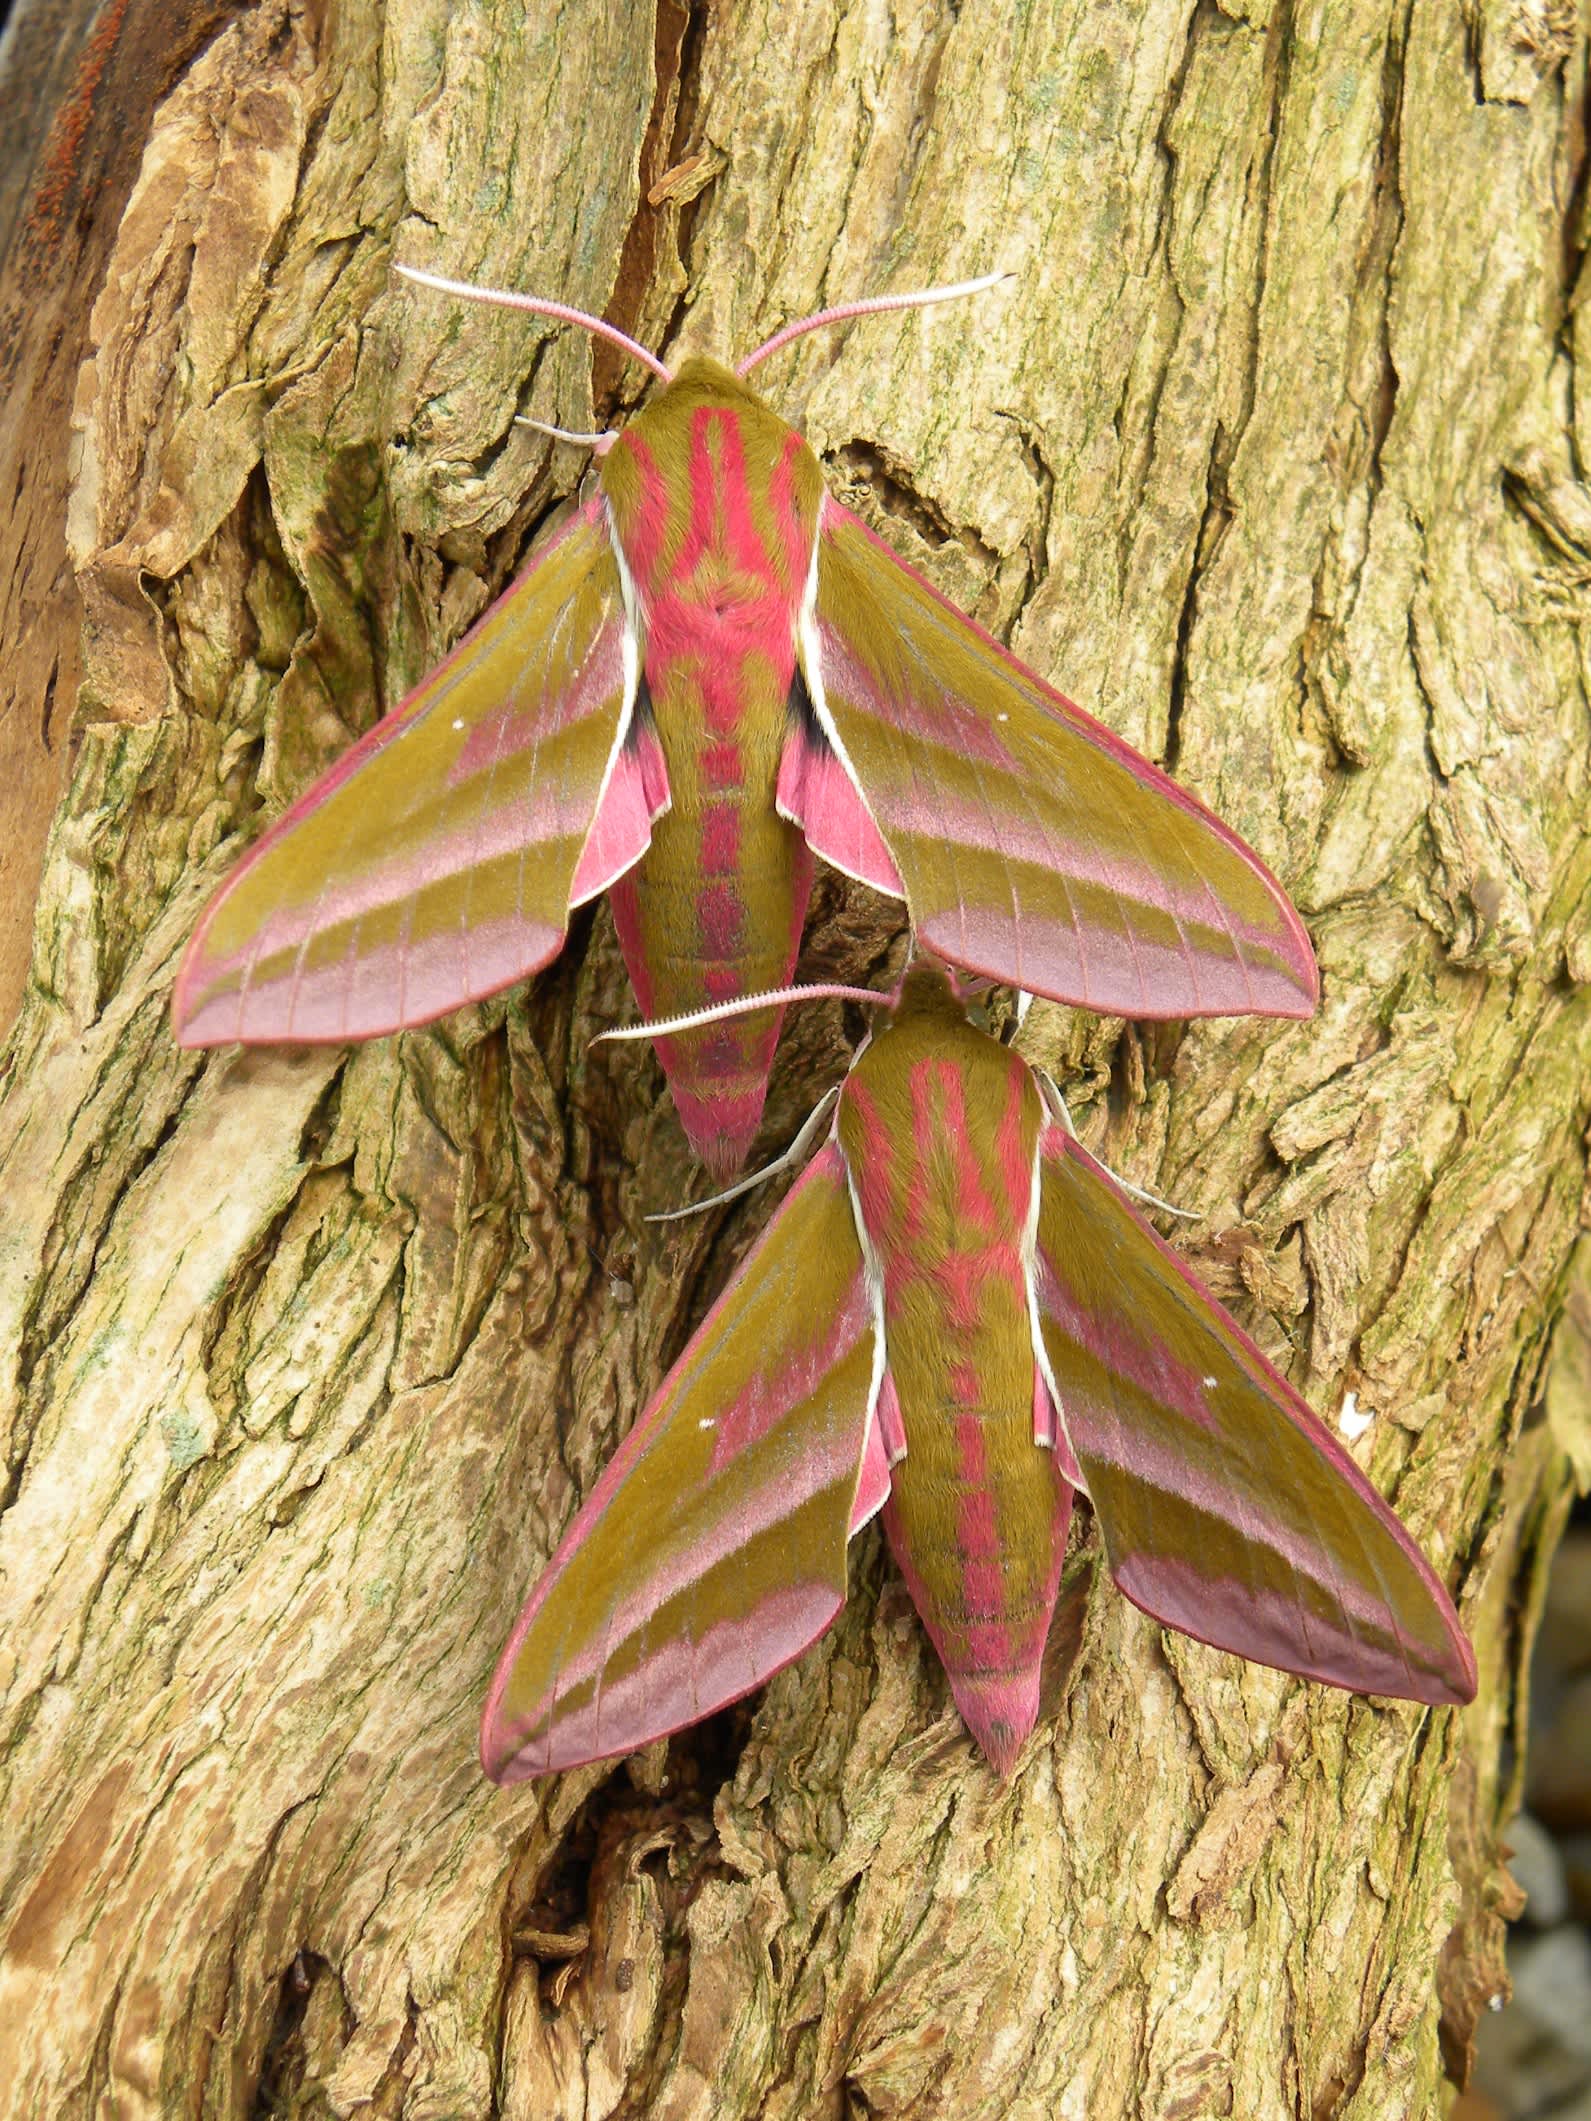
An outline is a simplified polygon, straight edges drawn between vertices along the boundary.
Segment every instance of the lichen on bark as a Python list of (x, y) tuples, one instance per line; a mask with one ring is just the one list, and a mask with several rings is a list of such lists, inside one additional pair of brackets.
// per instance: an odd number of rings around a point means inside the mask
[[(665, 3), (646, 24), (524, 0), (271, 0), (218, 26), (157, 107), (114, 242), (85, 287), (65, 538), (79, 610), (61, 668), (82, 668), (71, 771), (52, 822), (0, 1127), (0, 1424), (9, 1475), (0, 1525), (0, 2102), (16, 2115), (927, 2116), (1432, 2115), (1500, 1974), (1500, 1857), (1533, 1596), (1586, 1435), (1583, 1310), (1591, 945), (1585, 593), (1591, 536), (1579, 424), (1585, 41), (1565, 10), (1398, 0), (708, 9)], [(578, 429), (623, 414), (642, 382), (571, 335), (399, 286), (397, 256), (462, 277), (546, 289), (680, 350), (746, 348), (792, 315), (859, 292), (1009, 267), (1015, 283), (984, 303), (806, 340), (765, 377), (845, 497), (948, 593), (1231, 818), (1299, 898), (1326, 975), (1314, 1022), (1134, 1028), (1041, 1008), (1027, 1032), (1114, 1167), (1204, 1213), (1178, 1244), (1330, 1420), (1349, 1394), (1377, 1419), (1356, 1449), (1456, 1587), (1483, 1661), (1483, 1698), (1466, 1718), (1352, 1701), (1160, 1634), (1110, 1589), (1080, 1528), (1064, 1684), (1009, 1787), (969, 1747), (900, 1582), (865, 1535), (842, 1622), (758, 1699), (632, 1764), (497, 1793), (472, 1757), (479, 1698), (514, 1610), (599, 1467), (761, 1223), (765, 1202), (657, 1233), (643, 1218), (696, 1185), (650, 1058), (590, 1043), (629, 1004), (605, 911), (530, 988), (359, 1051), (179, 1054), (166, 1015), (175, 954), (237, 849), (460, 634), (579, 485), (579, 457), (512, 423), (522, 410)], [(815, 1009), (790, 1027), (765, 1131), (780, 1142), (845, 1061), (840, 1017)], [(831, 881), (819, 893), (807, 965), (856, 976), (891, 946), (890, 909)]]

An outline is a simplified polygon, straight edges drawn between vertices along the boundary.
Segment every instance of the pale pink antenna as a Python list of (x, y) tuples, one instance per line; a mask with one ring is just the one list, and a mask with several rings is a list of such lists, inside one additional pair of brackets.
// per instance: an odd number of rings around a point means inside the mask
[(762, 1009), (822, 998), (847, 1000), (867, 1005), (894, 1006), (899, 990), (882, 991), (833, 983), (809, 983), (768, 990), (716, 1003), (682, 1015), (609, 1029), (599, 1034), (591, 1043), (639, 1041), (674, 1035)]
[(482, 301), (573, 324), (609, 341), (646, 367), (666, 383), (673, 381), (672, 372), (651, 352), (614, 325), (581, 310), (535, 296), (458, 281), (398, 263), (395, 271), (412, 282), (466, 299)]
[(997, 271), (970, 281), (923, 290), (869, 298), (825, 310), (789, 324), (738, 363), (735, 374), (744, 377), (756, 365), (797, 338), (823, 327), (861, 316), (906, 308), (920, 308), (982, 292), (1017, 276), (1009, 271)]

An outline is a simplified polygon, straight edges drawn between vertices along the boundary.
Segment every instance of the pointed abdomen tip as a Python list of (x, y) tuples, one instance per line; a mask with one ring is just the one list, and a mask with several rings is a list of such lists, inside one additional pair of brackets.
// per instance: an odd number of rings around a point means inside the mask
[(1030, 1672), (950, 1675), (953, 1695), (964, 1722), (996, 1773), (1005, 1781), (1012, 1776), (1022, 1747), (1037, 1722), (1040, 1674), (1037, 1663)]
[(745, 1165), (761, 1122), (763, 1098), (759, 1092), (751, 1109), (747, 1109), (750, 1100), (712, 1102), (683, 1095), (675, 1083), (675, 1109), (692, 1150), (714, 1180), (727, 1181), (737, 1177)]

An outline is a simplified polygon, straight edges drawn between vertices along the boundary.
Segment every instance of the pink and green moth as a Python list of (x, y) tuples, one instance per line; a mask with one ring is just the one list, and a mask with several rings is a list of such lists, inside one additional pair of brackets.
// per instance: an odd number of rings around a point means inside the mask
[(1013, 1050), (971, 1025), (941, 970), (920, 961), (840, 1089), (832, 1131), (595, 1485), (533, 1592), (500, 1660), (482, 1721), (482, 1763), (494, 1780), (511, 1781), (634, 1750), (746, 1694), (804, 1651), (844, 1604), (849, 1540), (877, 1512), (969, 1730), (998, 1772), (1008, 1776), (1037, 1717), (1042, 1654), (1057, 1595), (1075, 1491), (1088, 1495), (1115, 1585), (1154, 1619), (1215, 1646), (1337, 1687), (1437, 1704), (1474, 1697), (1475, 1660), (1447, 1593), (1392, 1511), (1328, 1430), (1073, 1137), (1056, 1093)]
[[(181, 1042), (344, 1041), (420, 1024), (544, 967), (561, 948), (573, 908), (607, 890), (630, 977), (646, 1016), (670, 1016), (784, 985), (792, 976), (817, 856), (905, 902), (920, 941), (955, 966), (1055, 999), (1144, 1019), (1235, 1013), (1307, 1016), (1318, 994), (1313, 954), (1296, 912), (1257, 857), (1200, 803), (1009, 655), (826, 492), (816, 456), (743, 380), (756, 364), (799, 333), (858, 313), (943, 299), (990, 283), (862, 302), (794, 324), (730, 369), (704, 358), (686, 360), (677, 375), (613, 327), (561, 305), (409, 273), (410, 279), (582, 324), (646, 362), (664, 385), (601, 455), (598, 488), (445, 660), (303, 795), (238, 864), (204, 911), (177, 976), (173, 1015)], [(776, 1008), (660, 1041), (659, 1052), (688, 1139), (716, 1171), (738, 1167), (758, 1126), (782, 1013)]]

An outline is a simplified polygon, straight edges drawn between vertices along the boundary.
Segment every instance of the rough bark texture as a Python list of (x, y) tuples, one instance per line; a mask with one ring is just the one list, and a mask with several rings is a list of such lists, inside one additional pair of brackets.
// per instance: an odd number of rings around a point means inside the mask
[(8, 499), (0, 523), (0, 768), (5, 830), (0, 835), (0, 1021), (9, 1027), (25, 982), (32, 942), (34, 900), (47, 830), (62, 790), (74, 698), (82, 673), (82, 610), (65, 541), (73, 388), (85, 345), (89, 303), (105, 266), (138, 164), (153, 107), (227, 10), (228, 0), (18, 0), (8, 16), (0, 9), (0, 101), (5, 127), (0, 159), (0, 490)]
[[(1500, 1979), (1498, 1849), (1537, 1585), (1586, 1429), (1591, 1263), (1584, 1222), (1591, 965), (1583, 302), (1584, 39), (1568, 0), (1273, 0), (659, 7), (656, 18), (514, 0), (263, 0), (213, 34), (153, 112), (115, 243), (73, 289), (88, 335), (71, 414), (69, 588), (36, 623), (48, 655), (83, 670), (71, 776), (50, 836), (0, 1135), (0, 1425), (9, 1473), (0, 1523), (0, 2107), (7, 2115), (598, 2116), (1427, 2116)], [(766, 1203), (655, 1235), (641, 1218), (695, 1184), (651, 1060), (589, 1043), (628, 1003), (604, 910), (541, 982), (428, 1032), (351, 1051), (180, 1055), (165, 1015), (175, 956), (203, 899), (249, 836), (459, 634), (580, 478), (580, 458), (510, 423), (521, 409), (586, 428), (644, 380), (582, 339), (395, 286), (393, 257), (606, 309), (662, 348), (739, 348), (825, 300), (1008, 265), (1017, 283), (979, 306), (808, 341), (765, 377), (844, 495), (937, 582), (1233, 820), (1296, 893), (1326, 973), (1316, 1022), (1135, 1030), (1039, 1011), (1030, 1043), (1069, 1077), (1086, 1136), (1128, 1174), (1207, 1212), (1178, 1242), (1329, 1418), (1350, 1392), (1378, 1417), (1358, 1449), (1459, 1592), (1482, 1655), (1483, 1699), (1466, 1718), (1348, 1701), (1160, 1635), (1077, 1558), (1069, 1678), (1008, 1787), (972, 1754), (900, 1584), (868, 1534), (843, 1622), (757, 1701), (637, 1763), (503, 1795), (481, 1782), (472, 1747), (483, 1685), (512, 1615), (576, 1502), (755, 1229)], [(843, 1063), (842, 1025), (814, 1012), (786, 1042), (766, 1136), (779, 1140)], [(811, 962), (857, 975), (889, 942), (889, 911), (834, 887), (820, 901)], [(60, 442), (49, 394), (36, 400), (35, 463)], [(22, 560), (62, 531), (35, 505)], [(27, 644), (6, 604), (6, 671)]]

